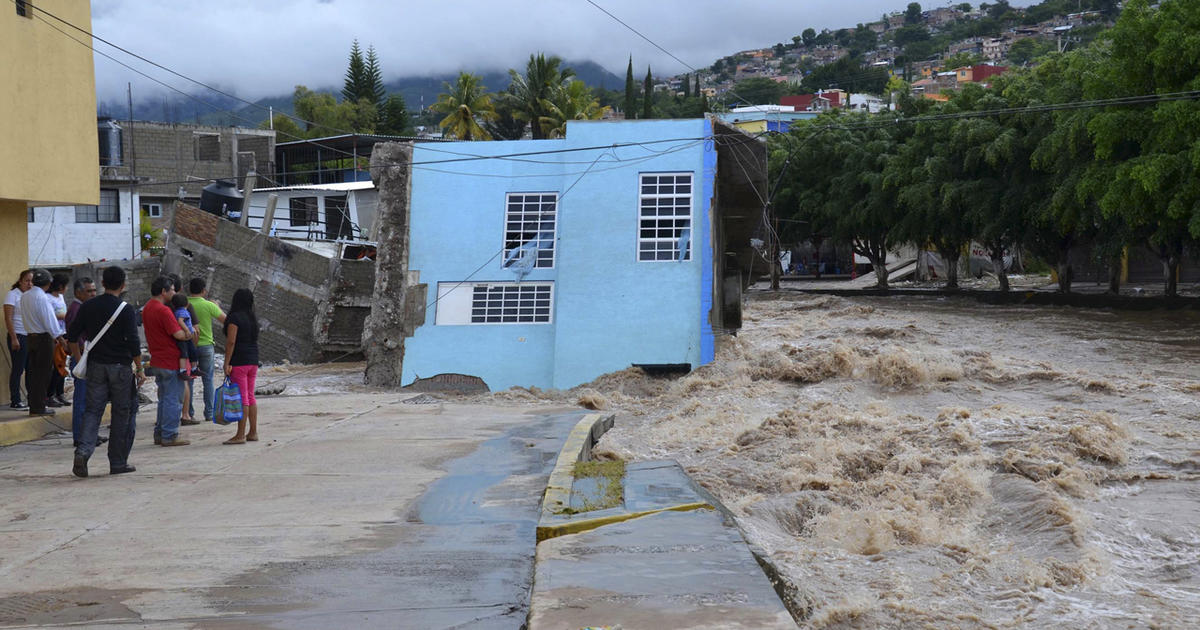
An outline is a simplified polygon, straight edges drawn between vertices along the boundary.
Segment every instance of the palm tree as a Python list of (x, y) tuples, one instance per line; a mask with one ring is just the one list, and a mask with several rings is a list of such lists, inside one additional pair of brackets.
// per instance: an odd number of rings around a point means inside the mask
[(582, 80), (573, 80), (567, 84), (565, 88), (561, 89), (551, 106), (550, 111), (546, 119), (546, 135), (551, 138), (564, 137), (566, 132), (566, 122), (572, 120), (596, 120), (602, 118), (611, 108), (607, 106), (602, 106), (589, 87)]
[(566, 85), (576, 74), (569, 68), (560, 68), (563, 59), (553, 55), (547, 58), (543, 53), (531, 55), (524, 75), (519, 74), (516, 70), (510, 69), (511, 84), (504, 96), (509, 102), (517, 119), (529, 122), (534, 140), (546, 138), (555, 125), (551, 112), (560, 92), (564, 90)]
[(490, 140), (491, 137), (478, 121), (495, 119), (496, 115), (490, 96), (481, 82), (481, 77), (462, 71), (453, 86), (448, 83), (444, 84), (448, 92), (440, 94), (437, 102), (431, 106), (432, 111), (447, 114), (438, 125), (444, 129), (446, 134), (462, 140)]

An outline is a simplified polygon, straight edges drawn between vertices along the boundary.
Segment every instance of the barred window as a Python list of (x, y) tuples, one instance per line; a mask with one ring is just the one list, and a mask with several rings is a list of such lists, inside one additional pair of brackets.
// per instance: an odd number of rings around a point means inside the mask
[(503, 266), (508, 267), (518, 261), (530, 249), (536, 250), (536, 258), (532, 266), (536, 268), (552, 268), (554, 264), (554, 244), (555, 240), (557, 193), (510, 193), (507, 197)]
[(690, 260), (691, 221), (692, 207), (692, 173), (656, 173), (640, 175), (638, 253), (638, 261), (661, 261)]
[(75, 223), (120, 223), (120, 212), (118, 202), (118, 194), (116, 190), (109, 190), (101, 189), (100, 194), (100, 205), (75, 206)]
[(493, 284), (478, 284), (473, 287), (471, 307), (471, 323), (476, 324), (507, 323), (548, 323), (551, 319), (552, 285), (548, 283), (495, 283)]

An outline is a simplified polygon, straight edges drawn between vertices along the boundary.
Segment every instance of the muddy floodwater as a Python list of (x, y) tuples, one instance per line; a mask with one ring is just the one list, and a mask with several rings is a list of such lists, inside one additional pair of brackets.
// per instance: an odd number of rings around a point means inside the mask
[(747, 303), (745, 327), (737, 336), (720, 339), (717, 362), (680, 378), (648, 377), (636, 370), (614, 373), (568, 393), (510, 390), (489, 397), (514, 401), (564, 397), (617, 412), (617, 427), (601, 440), (597, 453), (629, 460), (675, 458), (734, 512), (744, 530), (790, 582), (791, 602), (809, 628), (1200, 628), (1200, 312), (1123, 312), (1065, 308), (987, 306), (971, 300), (930, 297), (861, 298), (760, 294)]

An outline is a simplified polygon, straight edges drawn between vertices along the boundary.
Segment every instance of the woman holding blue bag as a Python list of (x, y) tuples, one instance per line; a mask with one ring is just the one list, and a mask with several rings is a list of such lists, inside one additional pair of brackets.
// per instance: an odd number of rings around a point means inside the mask
[[(259, 327), (254, 310), (253, 292), (246, 288), (235, 290), (230, 308), (224, 323), (224, 332), (226, 337), (224, 375), (239, 387), (244, 413), (239, 421), (236, 434), (223, 444), (243, 444), (248, 441), (258, 441), (257, 426), (257, 408), (254, 392), (259, 360), (258, 342)], [(247, 420), (250, 425), (247, 432)]]

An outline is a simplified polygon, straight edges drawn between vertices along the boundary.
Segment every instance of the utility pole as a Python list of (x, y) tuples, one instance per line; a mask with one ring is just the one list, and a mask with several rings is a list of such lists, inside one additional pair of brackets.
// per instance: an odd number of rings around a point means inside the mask
[(260, 231), (263, 235), (269, 235), (272, 227), (278, 199), (278, 194), (272, 192), (268, 197), (262, 225)]

